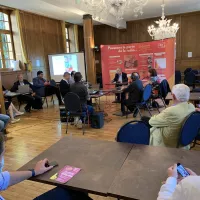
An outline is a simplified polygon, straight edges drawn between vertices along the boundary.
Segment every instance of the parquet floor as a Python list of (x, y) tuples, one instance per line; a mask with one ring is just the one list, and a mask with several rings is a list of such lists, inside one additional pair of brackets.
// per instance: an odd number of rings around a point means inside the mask
[[(10, 170), (8, 171), (16, 170), (25, 164), (39, 154), (45, 150), (64, 136), (66, 136), (65, 131), (66, 125), (61, 123), (59, 119), (59, 109), (57, 104), (53, 106), (51, 102), (49, 102), (49, 108), (44, 107), (44, 109), (40, 111), (34, 111), (30, 114), (26, 114), (22, 117), (20, 123), (13, 125), (9, 125), (8, 130), (11, 133), (8, 135), (8, 139), (6, 143), (5, 164), (4, 170)], [(82, 130), (78, 129), (73, 126), (69, 126), (69, 132), (67, 136), (91, 138), (105, 140), (114, 141), (116, 134), (118, 130), (124, 123), (133, 119), (131, 114), (127, 120), (125, 117), (118, 117), (111, 114), (120, 110), (119, 105), (115, 104), (110, 104), (114, 97), (109, 97), (107, 98), (102, 98), (101, 104), (104, 108), (108, 115), (106, 119), (105, 125), (103, 129), (97, 129), (87, 128), (84, 137), (82, 134)], [(25, 181), (15, 186), (11, 187), (6, 191), (0, 194), (7, 200), (31, 200), (37, 196), (53, 188), (52, 186), (47, 185), (33, 182), (29, 181)], [(106, 198), (92, 195), (93, 199), (98, 200), (102, 200), (111, 199), (113, 198)]]

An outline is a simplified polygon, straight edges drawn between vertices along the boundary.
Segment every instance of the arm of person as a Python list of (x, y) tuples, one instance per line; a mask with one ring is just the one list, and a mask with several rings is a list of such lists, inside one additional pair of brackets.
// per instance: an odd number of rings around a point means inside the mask
[(39, 79), (35, 79), (34, 77), (33, 81), (33, 85), (38, 88), (43, 87), (44, 87), (44, 83), (39, 82)]
[(124, 91), (122, 92), (126, 93), (130, 92), (132, 90), (131, 87), (133, 86), (130, 85), (122, 90)]
[(128, 82), (128, 78), (126, 72), (125, 75), (124, 81), (125, 83)]
[(149, 124), (154, 127), (165, 127), (170, 126), (171, 121), (173, 118), (173, 114), (174, 113), (170, 112), (170, 108), (168, 108), (166, 109), (159, 114), (157, 115), (152, 116), (149, 121)]
[[(5, 190), (10, 186), (14, 185), (28, 179), (32, 177), (32, 172), (30, 171), (17, 171), (15, 172), (6, 172), (0, 173), (0, 191)], [(35, 173), (35, 176), (42, 174), (48, 171), (53, 168), (52, 166), (48, 167), (45, 167), (45, 164), (48, 163), (48, 160), (46, 159), (39, 161), (36, 165), (34, 169)]]
[(115, 74), (115, 77), (112, 81), (112, 83), (118, 82), (118, 76), (119, 75)]
[(172, 197), (177, 185), (177, 179), (173, 177), (169, 177), (166, 181), (167, 182), (163, 185), (162, 186), (159, 192), (157, 200), (172, 200)]
[(14, 83), (13, 87), (9, 90), (12, 92), (16, 92), (18, 90), (18, 86), (17, 83)]

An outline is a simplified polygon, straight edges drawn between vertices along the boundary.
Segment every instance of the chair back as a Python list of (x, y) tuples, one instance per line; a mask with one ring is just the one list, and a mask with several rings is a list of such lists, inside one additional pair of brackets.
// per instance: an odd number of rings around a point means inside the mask
[(121, 127), (117, 134), (116, 141), (119, 142), (129, 143), (140, 144), (149, 145), (150, 134), (150, 130), (148, 126), (147, 126), (145, 122), (139, 121), (132, 121), (127, 123)]
[(146, 102), (149, 100), (152, 94), (152, 86), (149, 84), (145, 86), (147, 87), (144, 88), (143, 95), (143, 101)]
[(168, 81), (165, 79), (160, 83), (159, 87), (160, 93), (160, 95), (165, 99), (168, 93), (171, 92), (171, 89), (170, 89)]
[(81, 107), (81, 104), (79, 96), (77, 94), (70, 92), (66, 94), (64, 98), (65, 107), (67, 111), (72, 112), (76, 112), (80, 111)]
[(51, 96), (55, 94), (55, 90), (53, 90), (51, 86), (45, 86), (44, 89), (44, 97)]
[(197, 70), (192, 70), (192, 72), (196, 75), (200, 72)]
[(180, 84), (181, 82), (181, 71), (175, 71), (175, 84)]
[(184, 75), (188, 74), (187, 73), (192, 71), (192, 68), (188, 68), (184, 71)]
[(182, 127), (179, 140), (177, 146), (178, 149), (180, 145), (185, 146), (186, 146), (192, 143), (192, 142), (197, 136), (199, 132), (200, 128), (200, 112), (193, 112), (187, 117)]
[(184, 80), (185, 84), (189, 86), (193, 86), (195, 82), (196, 78), (195, 74), (191, 71), (192, 72), (187, 72), (189, 73), (185, 74)]

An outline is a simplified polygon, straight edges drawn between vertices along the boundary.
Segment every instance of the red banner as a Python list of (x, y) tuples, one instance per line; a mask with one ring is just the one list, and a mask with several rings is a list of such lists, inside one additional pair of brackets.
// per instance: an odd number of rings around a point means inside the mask
[(160, 80), (167, 79), (171, 87), (174, 85), (175, 67), (175, 39), (167, 39), (165, 40), (148, 42), (140, 43), (122, 44), (118, 45), (101, 45), (101, 56), (102, 68), (103, 82), (104, 88), (108, 88), (107, 84), (111, 82), (114, 78), (117, 68), (121, 68), (123, 72), (127, 73), (129, 78), (132, 72), (138, 72), (142, 80), (147, 76), (149, 68), (155, 68), (159, 76)]

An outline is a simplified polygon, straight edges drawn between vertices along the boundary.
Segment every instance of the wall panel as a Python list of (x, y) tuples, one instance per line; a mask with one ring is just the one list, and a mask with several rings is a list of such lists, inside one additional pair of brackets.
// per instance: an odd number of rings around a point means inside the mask
[[(189, 13), (167, 16), (167, 18), (171, 18), (173, 23), (177, 23), (181, 26), (177, 34), (176, 41), (176, 69), (183, 71), (188, 67), (191, 67), (195, 69), (200, 69), (200, 27), (200, 12), (192, 12), (194, 13)], [(160, 18), (153, 18), (149, 19), (131, 21), (127, 22), (127, 30), (119, 30), (115, 28), (105, 25), (98, 25), (94, 26), (95, 45), (108, 44), (119, 44), (137, 42), (143, 42), (152, 40), (147, 31), (148, 26), (154, 24), (154, 21)], [(193, 58), (188, 58), (188, 52), (193, 52)], [(100, 61), (100, 53), (96, 53), (96, 59)], [(101, 64), (97, 64), (97, 71), (101, 71)], [(79, 40), (82, 41), (81, 31), (79, 33)], [(80, 29), (81, 30), (81, 26)]]

